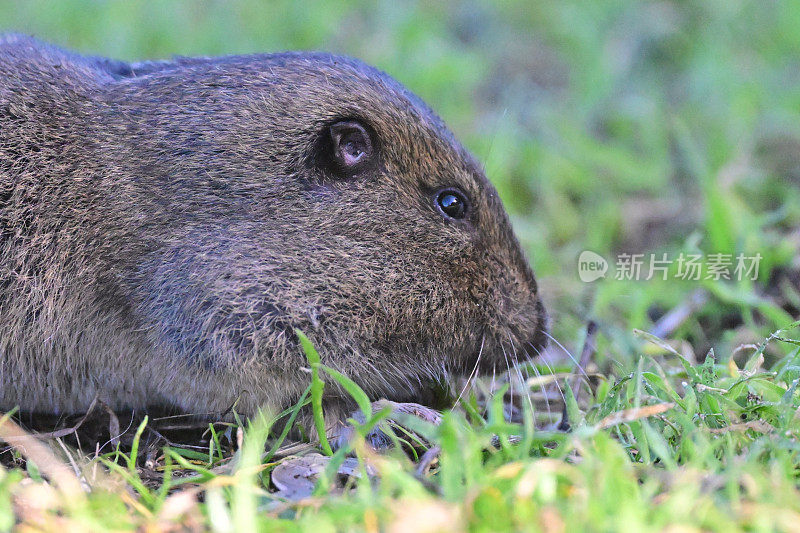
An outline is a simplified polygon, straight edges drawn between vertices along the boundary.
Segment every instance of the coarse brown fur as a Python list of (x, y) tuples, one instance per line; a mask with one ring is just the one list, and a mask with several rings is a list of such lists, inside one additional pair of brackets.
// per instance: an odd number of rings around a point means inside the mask
[[(323, 362), (356, 380), (374, 399), (418, 400), (443, 373), (469, 374), (478, 361), (479, 372), (504, 371), (509, 358), (532, 356), (544, 343), (545, 316), (532, 272), (514, 236), (499, 198), (475, 161), (426, 105), (387, 75), (356, 60), (320, 53), (291, 53), (213, 58), (187, 58), (136, 64), (75, 55), (26, 37), (10, 35), (0, 41), (0, 408), (59, 413), (81, 412), (97, 394), (113, 408), (170, 407), (192, 413), (223, 411), (237, 401), (237, 411), (248, 414), (261, 405), (282, 409), (296, 400), (310, 381), (294, 330), (304, 331), (320, 351)], [(355, 120), (369, 130), (375, 149), (374, 162), (344, 176), (330, 162), (328, 129), (340, 120)], [(471, 207), (465, 220), (448, 220), (434, 206), (435, 193), (446, 186), (463, 190)], [(328, 387), (328, 406), (343, 405), (342, 395)]]

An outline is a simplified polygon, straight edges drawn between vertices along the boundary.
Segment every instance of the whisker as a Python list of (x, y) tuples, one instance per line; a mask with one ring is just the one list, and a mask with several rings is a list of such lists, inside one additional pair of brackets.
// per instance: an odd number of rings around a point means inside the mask
[(577, 369), (583, 376), (588, 384), (590, 383), (589, 377), (586, 373), (579, 361), (557, 340), (551, 335), (548, 332), (544, 331), (544, 334), (559, 346), (568, 356), (575, 364)]
[[(552, 417), (552, 413), (549, 401), (547, 399), (547, 395), (545, 390), (545, 405), (548, 413), (548, 417)], [(531, 368), (536, 376), (537, 377), (541, 378), (542, 376), (537, 366), (535, 365), (530, 365)], [(542, 390), (544, 391), (543, 387)]]
[[(524, 391), (529, 407), (527, 414), (523, 408), (522, 417), (522, 425), (526, 427), (530, 420), (531, 427), (533, 427), (535, 423), (535, 417), (536, 409), (532, 397), (532, 393), (527, 381), (527, 377), (523, 377), (519, 362), (520, 361), (515, 360), (515, 368), (522, 387), (524, 387)], [(525, 372), (526, 376), (529, 374), (526, 367)]]
[(456, 400), (454, 405), (457, 405), (460, 401), (464, 393), (467, 389), (477, 371), (482, 355), (484, 346), (485, 338), (485, 332), (482, 337), (481, 344), (476, 362), (471, 372), (468, 377), (466, 382), (461, 392)]
[[(566, 398), (560, 385), (557, 379), (553, 381), (561, 397), (566, 405)], [(541, 360), (545, 366), (546, 366), (550, 373), (550, 375), (554, 375), (555, 373), (552, 367), (546, 359), (542, 357)], [(540, 350), (531, 344), (530, 343), (530, 347), (537, 352), (537, 354), (541, 356)]]
[(523, 379), (516, 350), (513, 340), (509, 334), (509, 340), (511, 345), (514, 367), (518, 379), (519, 379), (521, 390), (528, 402), (528, 403), (532, 413), (534, 410), (532, 401), (530, 397), (530, 391), (526, 384), (526, 381)]
[(514, 399), (514, 390), (513, 379), (512, 381), (510, 366), (507, 353), (504, 345), (502, 343), (500, 344), (506, 365), (507, 371), (506, 378), (509, 385), (509, 389), (511, 410), (513, 413)]
[(492, 368), (492, 377), (490, 385), (490, 393), (493, 394), (495, 390), (496, 384), (496, 365), (497, 364), (493, 363)]

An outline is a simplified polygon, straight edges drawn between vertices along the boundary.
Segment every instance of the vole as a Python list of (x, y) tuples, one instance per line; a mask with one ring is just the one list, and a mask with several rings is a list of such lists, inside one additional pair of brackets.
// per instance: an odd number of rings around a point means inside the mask
[[(310, 382), (296, 330), (304, 332), (317, 348), (324, 363), (350, 377), (374, 399), (419, 402), (443, 375), (502, 372), (512, 360), (532, 357), (545, 345), (546, 316), (533, 274), (496, 192), (477, 162), (425, 103), (383, 72), (350, 57), (302, 52), (208, 58), (186, 58), (134, 64), (71, 53), (23, 35), (0, 38), (0, 408), (53, 413), (83, 412), (97, 395), (114, 409), (165, 407), (188, 413), (219, 412), (233, 406), (247, 416), (263, 406), (278, 410), (294, 403)], [(334, 420), (353, 408), (345, 393), (327, 386), (325, 408)]]

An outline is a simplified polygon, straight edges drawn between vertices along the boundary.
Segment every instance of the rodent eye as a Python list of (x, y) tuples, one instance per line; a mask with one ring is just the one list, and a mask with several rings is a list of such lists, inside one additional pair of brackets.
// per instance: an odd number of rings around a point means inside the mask
[(467, 213), (468, 204), (466, 198), (460, 191), (452, 189), (447, 189), (438, 193), (435, 200), (436, 206), (442, 214), (448, 218), (455, 219), (463, 219)]

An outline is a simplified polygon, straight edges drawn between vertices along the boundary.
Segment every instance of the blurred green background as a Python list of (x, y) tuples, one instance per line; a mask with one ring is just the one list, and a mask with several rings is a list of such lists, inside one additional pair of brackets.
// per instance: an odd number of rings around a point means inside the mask
[[(0, 1), (0, 29), (27, 33), (82, 52), (133, 60), (181, 55), (206, 55), (320, 49), (356, 56), (387, 71), (425, 99), (486, 167), (511, 213), (517, 233), (530, 254), (552, 316), (554, 335), (570, 348), (578, 347), (586, 319), (598, 319), (602, 332), (597, 364), (603, 369), (626, 368), (637, 352), (631, 328), (646, 329), (701, 288), (709, 297), (671, 336), (687, 340), (700, 359), (712, 346), (724, 360), (736, 347), (789, 323), (800, 307), (798, 252), (800, 240), (800, 2), (719, 0), (642, 2), (632, 0), (535, 2), (514, 0), (437, 2), (264, 2), (247, 0), (230, 2), (174, 2)], [(617, 281), (612, 278), (616, 253), (668, 253), (674, 258), (680, 251), (762, 254), (758, 281)], [(586, 248), (607, 257), (613, 268), (607, 278), (585, 284), (578, 279), (577, 256)]]

